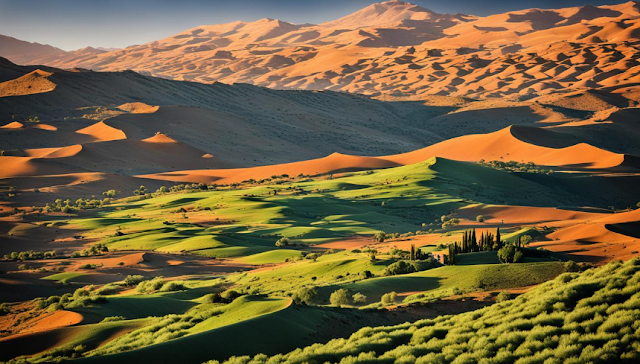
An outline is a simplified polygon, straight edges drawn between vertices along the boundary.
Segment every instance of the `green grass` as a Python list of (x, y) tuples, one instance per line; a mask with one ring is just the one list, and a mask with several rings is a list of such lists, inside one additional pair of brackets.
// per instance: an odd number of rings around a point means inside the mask
[[(318, 344), (276, 356), (258, 355), (250, 362), (255, 364), (270, 363), (290, 364), (299, 363), (495, 363), (499, 362), (518, 363), (636, 363), (640, 358), (640, 321), (636, 319), (640, 313), (640, 260), (635, 259), (625, 263), (613, 262), (604, 267), (579, 274), (566, 273), (516, 298), (475, 311), (398, 325), (362, 329), (347, 339), (336, 339), (324, 344)], [(249, 363), (250, 358), (242, 357), (228, 359), (227, 364)]]
[(64, 284), (76, 282), (81, 282), (83, 277), (87, 276), (90, 274), (75, 272), (62, 272), (64, 273), (59, 273), (47, 276), (40, 279), (47, 280), (51, 280), (59, 282)]
[(279, 250), (274, 250), (256, 254), (245, 257), (237, 260), (240, 262), (247, 264), (258, 265), (284, 262), (288, 259), (298, 258), (302, 256), (302, 252), (298, 250), (284, 249)]

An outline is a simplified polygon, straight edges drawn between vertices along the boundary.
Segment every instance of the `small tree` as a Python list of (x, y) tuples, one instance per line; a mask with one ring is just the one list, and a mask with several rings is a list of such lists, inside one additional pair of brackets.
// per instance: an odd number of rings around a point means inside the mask
[(283, 247), (291, 245), (291, 243), (289, 239), (285, 237), (283, 237), (276, 241), (275, 245), (278, 247)]
[(356, 293), (352, 296), (352, 300), (354, 304), (362, 304), (366, 303), (367, 299), (367, 296), (359, 292), (357, 293)]
[(385, 241), (386, 237), (386, 233), (383, 231), (378, 231), (374, 236), (374, 240), (381, 243)]
[(479, 222), (483, 222), (485, 221), (485, 217), (483, 215), (479, 215), (476, 217), (476, 221)]
[(314, 287), (304, 287), (295, 292), (292, 298), (298, 304), (304, 304), (309, 305), (316, 301), (319, 296), (318, 290)]
[(570, 260), (566, 262), (564, 266), (566, 272), (577, 272), (581, 269), (580, 268), (577, 263), (571, 260)]
[(348, 295), (348, 291), (345, 289), (339, 289), (335, 291), (330, 295), (330, 301), (331, 305), (335, 306), (340, 307), (349, 303)]
[(397, 297), (397, 293), (394, 291), (387, 293), (382, 295), (381, 300), (381, 302), (383, 305), (387, 305), (395, 303)]
[(496, 302), (500, 303), (505, 301), (511, 299), (511, 295), (509, 292), (503, 291), (496, 296)]

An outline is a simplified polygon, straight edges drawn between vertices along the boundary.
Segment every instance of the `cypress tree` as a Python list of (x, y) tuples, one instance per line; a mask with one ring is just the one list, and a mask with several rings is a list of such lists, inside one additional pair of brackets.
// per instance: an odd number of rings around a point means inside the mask
[(499, 227), (495, 229), (497, 230), (496, 231), (495, 244), (499, 250), (502, 247), (501, 238)]

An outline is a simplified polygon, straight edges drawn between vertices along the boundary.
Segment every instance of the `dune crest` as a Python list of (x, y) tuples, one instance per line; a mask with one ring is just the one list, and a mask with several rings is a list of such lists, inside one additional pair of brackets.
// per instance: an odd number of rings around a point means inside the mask
[(154, 106), (150, 105), (140, 102), (133, 102), (129, 103), (123, 104), (117, 107), (118, 109), (134, 114), (145, 114), (152, 113), (156, 112), (159, 108), (159, 106)]
[(76, 131), (76, 133), (92, 136), (96, 141), (105, 141), (126, 139), (127, 137), (125, 133), (121, 130), (107, 125), (103, 120), (92, 125), (82, 129)]
[(56, 88), (56, 84), (50, 81), (49, 78), (53, 73), (38, 69), (16, 79), (0, 83), (0, 97), (19, 96), (50, 92)]

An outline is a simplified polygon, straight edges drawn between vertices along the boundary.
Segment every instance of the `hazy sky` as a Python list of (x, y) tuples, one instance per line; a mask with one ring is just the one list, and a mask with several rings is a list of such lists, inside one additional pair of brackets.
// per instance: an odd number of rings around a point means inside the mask
[[(49, 44), (67, 50), (78, 49), (86, 46), (105, 47), (123, 47), (147, 42), (169, 36), (195, 26), (206, 24), (215, 24), (239, 20), (252, 21), (262, 18), (275, 18), (295, 23), (317, 23), (338, 18), (378, 1), (370, 0), (154, 0), (0, 0), (0, 34), (11, 36), (24, 40)], [(556, 8), (589, 4), (594, 5), (621, 3), (625, 1), (589, 0), (415, 0), (411, 2), (441, 13), (459, 13), (483, 15), (534, 7), (545, 8)]]

